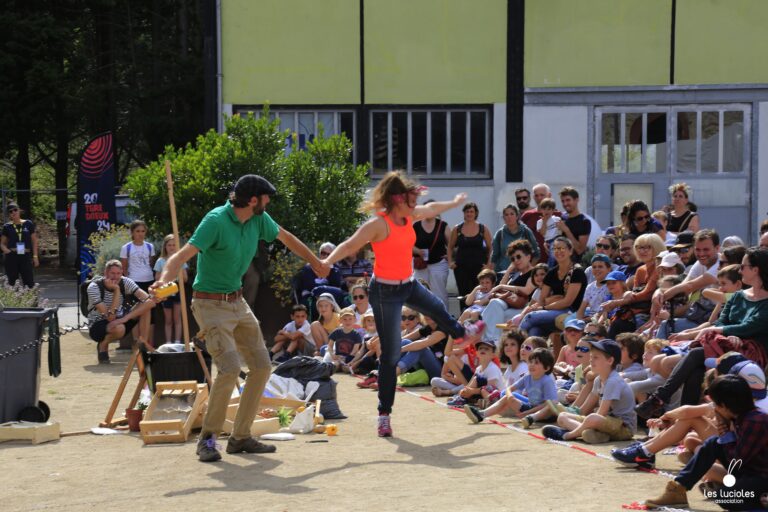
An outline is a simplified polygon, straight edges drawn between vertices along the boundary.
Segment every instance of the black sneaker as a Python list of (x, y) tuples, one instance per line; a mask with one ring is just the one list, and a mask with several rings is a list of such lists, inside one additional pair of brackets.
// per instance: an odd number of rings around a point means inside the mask
[(98, 364), (109, 364), (111, 363), (108, 350), (103, 352), (99, 350), (98, 345), (97, 346), (97, 350)]
[(262, 443), (252, 437), (240, 440), (230, 437), (227, 444), (226, 451), (227, 453), (232, 454), (244, 452), (247, 453), (256, 453), (260, 454), (276, 452), (276, 446)]
[(542, 430), (543, 436), (549, 439), (562, 441), (564, 439), (564, 435), (568, 433), (569, 431), (563, 428), (558, 427), (553, 425), (546, 425)]
[(652, 393), (646, 400), (635, 407), (635, 411), (638, 417), (648, 419), (660, 417), (664, 412), (665, 403), (656, 395)]
[(474, 423), (478, 423), (483, 422), (484, 418), (483, 414), (482, 414), (481, 410), (474, 406), (468, 405), (464, 405), (463, 409), (468, 418)]
[(201, 462), (214, 462), (219, 460), (222, 458), (218, 449), (220, 446), (216, 444), (216, 439), (211, 435), (209, 434), (205, 437), (201, 437), (198, 441), (196, 452)]

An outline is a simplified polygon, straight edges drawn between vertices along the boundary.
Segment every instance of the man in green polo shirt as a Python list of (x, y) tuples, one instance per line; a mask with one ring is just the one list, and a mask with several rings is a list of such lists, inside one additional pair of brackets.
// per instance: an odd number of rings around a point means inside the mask
[(240, 356), (245, 361), (249, 371), (234, 424), (226, 449), (227, 453), (270, 453), (276, 450), (275, 446), (263, 444), (251, 437), (250, 429), (271, 370), (271, 364), (259, 324), (242, 295), (242, 278), (257, 250), (260, 239), (269, 243), (278, 239), (295, 254), (308, 262), (319, 277), (325, 277), (331, 268), (324, 264), (297, 238), (282, 228), (264, 211), (276, 190), (270, 182), (258, 175), (245, 175), (238, 180), (227, 203), (210, 211), (204, 218), (187, 244), (167, 261), (159, 280), (151, 286), (152, 290), (174, 279), (183, 264), (198, 254), (197, 274), (193, 286), (192, 312), (205, 335), (207, 349), (214, 358), (218, 372), (210, 393), (207, 410), (197, 447), (198, 458), (205, 463), (222, 459), (214, 441), (222, 429), (230, 398), (240, 372)]

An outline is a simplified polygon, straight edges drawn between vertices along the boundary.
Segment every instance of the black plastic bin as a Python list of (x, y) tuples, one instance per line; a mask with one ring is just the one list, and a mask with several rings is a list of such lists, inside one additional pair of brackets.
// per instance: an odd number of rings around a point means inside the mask
[[(197, 355), (194, 351), (186, 352), (171, 352), (167, 353), (153, 352), (147, 352), (142, 346), (142, 357), (144, 361), (147, 380), (150, 389), (154, 394), (156, 382), (166, 382), (194, 380), (200, 383), (206, 383), (204, 372)], [(203, 357), (210, 374), (212, 366), (211, 355), (203, 351)]]
[(44, 322), (55, 312), (56, 308), (6, 308), (0, 312), (0, 423), (22, 419), (30, 421), (46, 421), (51, 413), (45, 403), (39, 401), (41, 356), (42, 351), (40, 342), (43, 332)]

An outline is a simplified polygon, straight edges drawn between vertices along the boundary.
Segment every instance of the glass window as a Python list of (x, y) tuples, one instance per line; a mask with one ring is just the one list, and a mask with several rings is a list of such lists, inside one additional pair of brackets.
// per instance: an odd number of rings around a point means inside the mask
[(698, 167), (697, 160), (697, 153), (698, 125), (696, 112), (678, 112), (677, 117), (677, 170), (680, 172), (691, 173), (695, 173)]
[(743, 170), (744, 166), (744, 111), (727, 111), (723, 113), (723, 172), (739, 172)]
[(374, 112), (372, 116), (373, 122), (371, 137), (373, 150), (371, 156), (371, 161), (374, 172), (379, 173), (384, 173), (389, 170), (388, 161), (388, 143), (387, 139), (388, 123), (388, 114), (385, 112)]
[(451, 173), (466, 173), (466, 136), (467, 130), (466, 121), (467, 117), (465, 112), (451, 112), (451, 149), (450, 153), (451, 159)]
[(665, 172), (666, 162), (667, 140), (667, 114), (660, 112), (645, 113), (646, 119), (646, 138), (645, 167), (645, 173)]
[(431, 148), (432, 174), (446, 173), (446, 124), (447, 112), (431, 112)]
[(427, 171), (427, 112), (411, 112), (412, 124), (412, 134), (411, 138), (412, 146), (412, 172), (415, 174), (425, 174)]
[(619, 143), (620, 131), (620, 114), (616, 113), (608, 113), (602, 115), (601, 124), (601, 168), (603, 173), (614, 173), (621, 172), (622, 166), (621, 159), (621, 149)]
[(408, 112), (392, 112), (392, 129), (391, 133), (392, 149), (392, 169), (406, 170), (408, 165)]
[(720, 117), (719, 112), (715, 111), (701, 112), (701, 173), (716, 173), (719, 169), (719, 149)]
[(319, 134), (322, 125), (322, 130), (325, 136), (330, 136), (336, 133), (334, 120), (335, 116), (335, 112), (318, 112), (318, 125), (317, 130)]
[(470, 142), (471, 164), (471, 173), (486, 174), (486, 152), (488, 149), (486, 138), (486, 116), (485, 112), (471, 112), (471, 138)]
[(626, 163), (627, 172), (632, 173), (638, 173), (642, 172), (642, 153), (643, 131), (643, 115), (635, 113), (627, 113), (625, 116), (625, 133)]

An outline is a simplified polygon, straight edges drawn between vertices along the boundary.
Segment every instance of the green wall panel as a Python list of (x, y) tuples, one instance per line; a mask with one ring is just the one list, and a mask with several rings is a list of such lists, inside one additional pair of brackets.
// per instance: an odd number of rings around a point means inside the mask
[(223, 102), (234, 104), (258, 104), (269, 101), (274, 104), (331, 104), (360, 103), (359, 69), (359, 0), (224, 0), (222, 4), (222, 26)]
[(671, 22), (671, 0), (536, 0), (526, 2), (525, 37), (525, 87), (631, 86), (636, 85), (662, 85), (669, 83), (670, 30)]
[(368, 0), (365, 4), (365, 60), (366, 102), (384, 104), (486, 103), (504, 102), (506, 97), (506, 31), (507, 19), (506, 0)]
[(765, 64), (768, 47), (768, 0), (678, 0), (676, 39), (675, 80), (677, 84), (768, 83), (768, 68)]

